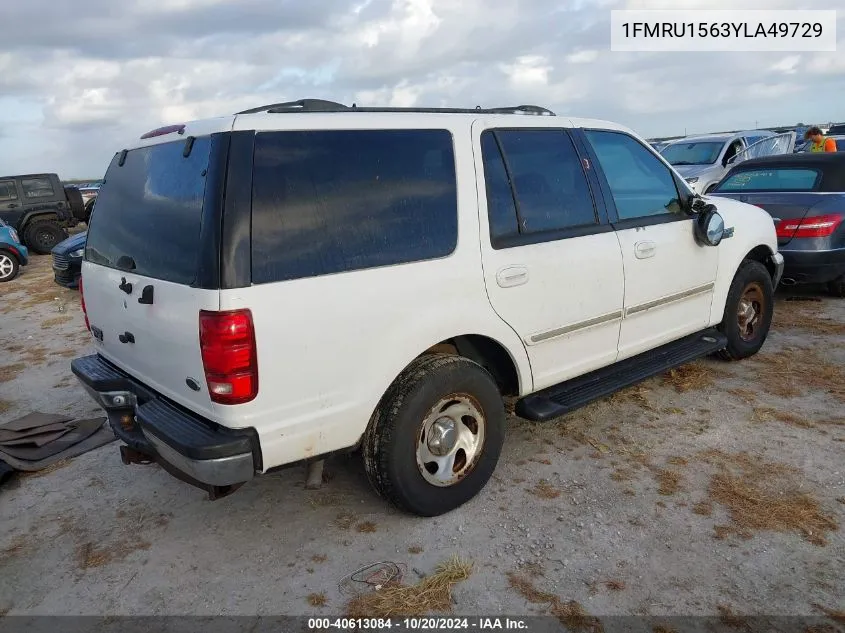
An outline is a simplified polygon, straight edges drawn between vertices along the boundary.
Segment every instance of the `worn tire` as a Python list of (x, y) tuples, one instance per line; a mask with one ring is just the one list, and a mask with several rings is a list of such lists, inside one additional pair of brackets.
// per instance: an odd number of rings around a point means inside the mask
[[(492, 376), (478, 364), (464, 357), (446, 354), (432, 354), (415, 359), (397, 378), (382, 398), (373, 415), (363, 438), (362, 447), (365, 468), (370, 482), (381, 496), (402, 510), (425, 517), (443, 515), (467, 502), (482, 490), (495, 470), (504, 440), (506, 416), (502, 397)], [(436, 405), (453, 394), (471, 397), (483, 418), (484, 438), (472, 468), (457, 482), (447, 486), (440, 486), (427, 482), (417, 462), (417, 444), (423, 428), (423, 422)]]
[[(770, 328), (773, 314), (774, 294), (771, 276), (763, 264), (756, 261), (746, 260), (741, 264), (734, 277), (728, 293), (723, 319), (718, 329), (728, 338), (727, 347), (718, 353), (724, 360), (740, 360), (756, 354), (765, 342)], [(761, 295), (762, 303), (758, 320), (750, 338), (742, 336), (738, 315), (743, 295), (752, 287)]]
[(19, 263), (16, 257), (10, 252), (4, 249), (0, 249), (0, 283), (11, 281), (16, 278), (19, 272)]
[(24, 234), (24, 239), (25, 245), (35, 253), (43, 255), (49, 254), (54, 246), (68, 237), (67, 231), (63, 228), (54, 220), (36, 220), (28, 225)]
[(839, 278), (828, 283), (828, 291), (832, 296), (840, 298), (845, 298), (845, 276)]

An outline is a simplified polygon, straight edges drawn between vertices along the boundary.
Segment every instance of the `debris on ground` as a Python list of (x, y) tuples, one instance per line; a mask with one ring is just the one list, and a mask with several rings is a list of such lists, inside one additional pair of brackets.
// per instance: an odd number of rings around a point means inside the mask
[[(38, 412), (33, 412), (24, 416), (0, 425), (0, 461), (4, 466), (3, 471), (14, 470), (28, 472), (38, 472), (115, 440), (117, 438), (108, 426), (104, 417), (76, 420), (68, 416)], [(0, 482), (8, 478), (7, 471), (5, 476), (0, 476)]]
[(452, 589), (454, 585), (469, 578), (472, 572), (473, 563), (454, 556), (437, 566), (435, 572), (425, 577), (414, 585), (405, 585), (400, 582), (392, 581), (375, 591), (355, 597), (347, 604), (347, 616), (352, 618), (361, 617), (375, 617), (420, 616), (432, 613), (441, 613), (451, 611), (452, 605)]

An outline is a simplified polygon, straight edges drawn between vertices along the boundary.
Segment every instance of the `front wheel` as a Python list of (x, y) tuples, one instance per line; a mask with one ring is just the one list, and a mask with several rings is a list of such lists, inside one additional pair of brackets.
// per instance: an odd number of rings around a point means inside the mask
[(422, 516), (436, 516), (450, 511), (467, 502), (483, 489), (496, 467), (504, 438), (506, 416), (502, 397), (492, 376), (477, 363), (463, 357), (444, 354), (432, 354), (415, 359), (399, 376), (385, 394), (373, 415), (363, 440), (362, 450), (368, 479), (380, 495), (401, 509)]
[(0, 283), (10, 281), (17, 277), (19, 270), (19, 264), (15, 256), (7, 250), (0, 250)]
[(761, 263), (754, 261), (745, 261), (738, 269), (728, 293), (723, 320), (719, 328), (728, 340), (727, 347), (719, 353), (726, 360), (737, 360), (749, 357), (757, 353), (764, 343), (770, 328), (773, 314), (773, 289), (772, 280), (767, 270)]

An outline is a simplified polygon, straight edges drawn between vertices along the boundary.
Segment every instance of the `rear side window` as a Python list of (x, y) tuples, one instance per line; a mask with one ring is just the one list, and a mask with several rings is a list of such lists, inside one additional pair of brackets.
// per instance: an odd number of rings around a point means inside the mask
[(598, 222), (592, 196), (582, 164), (571, 139), (566, 131), (553, 129), (528, 129), (524, 130), (487, 130), (481, 134), (481, 143), (487, 193), (491, 238), (494, 245), (503, 245), (518, 235), (549, 233), (549, 240), (558, 237), (554, 232), (594, 225)]
[(17, 195), (15, 183), (14, 181), (0, 181), (0, 201), (12, 201), (17, 200)]
[(24, 197), (28, 199), (34, 199), (48, 197), (53, 197), (55, 193), (49, 178), (26, 178), (21, 180), (21, 185)]
[(252, 283), (266, 283), (439, 258), (449, 255), (457, 245), (457, 191), (452, 136), (447, 130), (337, 130), (268, 132), (256, 134), (253, 177), (252, 233)]
[(211, 142), (209, 137), (197, 137), (187, 158), (183, 156), (186, 140), (160, 144), (128, 151), (122, 167), (117, 156), (112, 161), (97, 199), (95, 212), (92, 216), (86, 243), (86, 257), (90, 262), (114, 268), (133, 268), (132, 273), (189, 286), (196, 278), (205, 181)]
[(755, 191), (759, 192), (772, 191), (812, 191), (818, 189), (822, 175), (817, 170), (801, 168), (781, 168), (779, 169), (762, 169), (742, 171), (731, 174), (717, 187), (716, 191), (726, 192), (741, 191)]

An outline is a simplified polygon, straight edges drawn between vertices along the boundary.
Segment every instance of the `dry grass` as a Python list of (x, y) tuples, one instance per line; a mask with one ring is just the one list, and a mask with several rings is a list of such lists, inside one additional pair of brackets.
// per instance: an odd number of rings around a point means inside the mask
[(8, 411), (13, 407), (13, 403), (9, 401), (1, 399), (0, 400), (0, 414), (4, 413)]
[(45, 320), (41, 324), (41, 328), (48, 329), (68, 322), (72, 320), (72, 316), (67, 314), (63, 314), (58, 316), (52, 317)]
[(537, 589), (533, 582), (523, 575), (511, 571), (507, 576), (510, 587), (530, 603), (535, 604), (546, 604), (550, 614), (554, 616), (571, 631), (584, 631), (594, 633), (603, 633), (603, 627), (598, 619), (589, 615), (577, 601), (564, 602), (554, 594)]
[(619, 580), (612, 579), (604, 582), (604, 584), (609, 590), (614, 591), (621, 591), (625, 589), (627, 585), (623, 581)]
[(750, 404), (756, 402), (757, 398), (757, 393), (749, 389), (741, 388), (726, 389), (727, 393), (728, 393), (737, 397)]
[(534, 487), (527, 490), (530, 493), (543, 499), (554, 499), (560, 496), (561, 492), (548, 481), (542, 478)]
[(357, 518), (354, 514), (348, 513), (341, 513), (336, 516), (333, 522), (337, 527), (343, 530), (349, 530), (355, 522)]
[(321, 607), (326, 605), (328, 601), (326, 595), (323, 593), (312, 593), (307, 596), (307, 601), (310, 606), (315, 607)]
[(774, 311), (772, 327), (779, 329), (786, 329), (790, 328), (806, 330), (818, 334), (845, 335), (845, 323), (835, 320), (823, 315), (818, 303), (813, 303), (790, 301), (778, 302)]
[(752, 413), (752, 422), (762, 422), (779, 421), (795, 427), (811, 429), (817, 427), (814, 423), (794, 413), (782, 411), (769, 407), (755, 407)]
[(33, 544), (30, 537), (27, 535), (19, 535), (12, 539), (11, 543), (0, 551), (0, 561), (16, 556), (28, 550)]
[(712, 502), (708, 500), (698, 502), (693, 506), (692, 511), (696, 514), (703, 516), (712, 516), (713, 507)]
[(681, 393), (693, 390), (700, 390), (714, 385), (717, 379), (728, 375), (724, 372), (716, 369), (700, 361), (686, 364), (671, 370), (663, 375), (663, 383), (674, 388), (677, 392)]
[[(796, 470), (781, 464), (771, 463), (745, 453), (727, 455), (714, 451), (704, 453), (704, 459), (716, 464), (718, 471), (711, 477), (709, 492), (711, 499), (726, 508), (732, 521), (731, 527), (721, 526), (743, 537), (750, 537), (754, 531), (769, 530), (783, 532), (799, 532), (807, 541), (820, 546), (826, 544), (826, 533), (838, 529), (838, 525), (834, 518), (822, 512), (818, 501), (800, 487), (794, 478)], [(717, 535), (726, 536), (728, 532), (717, 530)]]
[(845, 609), (830, 609), (816, 603), (814, 603), (813, 606), (821, 611), (829, 618), (841, 624), (845, 624)]
[(665, 469), (661, 469), (656, 472), (656, 477), (659, 484), (658, 494), (666, 496), (673, 495), (681, 489), (680, 483), (682, 477), (680, 473), (676, 471)]
[(140, 540), (130, 542), (129, 540), (106, 546), (98, 546), (90, 542), (85, 543), (79, 546), (77, 553), (80, 569), (86, 569), (100, 567), (116, 561), (122, 561), (132, 553), (136, 551), (149, 549), (150, 543)]
[(415, 585), (405, 585), (397, 583), (391, 583), (374, 592), (361, 595), (354, 598), (348, 603), (346, 611), (348, 617), (382, 617), (421, 616), (433, 612), (446, 612), (452, 609), (452, 589), (456, 584), (469, 578), (474, 567), (470, 562), (454, 556), (437, 566), (434, 573), (424, 578)]
[(759, 354), (751, 360), (759, 366), (758, 382), (767, 393), (784, 398), (792, 398), (814, 391), (825, 392), (845, 403), (845, 373), (839, 364), (831, 363), (824, 359), (817, 350), (806, 348), (788, 348), (782, 351), (768, 354)]
[(648, 397), (649, 391), (646, 387), (640, 384), (622, 390), (615, 393), (608, 397), (607, 401), (614, 405), (629, 403), (646, 410), (655, 410)]
[(360, 533), (373, 533), (377, 531), (377, 524), (371, 521), (365, 521), (360, 523), (356, 526), (356, 530)]
[(667, 625), (656, 625), (652, 628), (653, 633), (678, 633), (676, 629), (672, 628)]
[(688, 464), (688, 459), (678, 456), (674, 456), (667, 459), (667, 463), (674, 465), (684, 466)]
[(417, 545), (413, 545), (409, 547), (408, 548), (408, 553), (413, 554), (418, 554), (423, 552), (424, 550), (422, 546)]
[(749, 625), (745, 617), (734, 614), (731, 608), (725, 605), (718, 605), (717, 607), (719, 614), (720, 621), (727, 626), (731, 628), (748, 630)]
[(312, 556), (311, 560), (316, 563), (322, 563), (326, 561), (328, 559), (326, 555), (318, 554), (316, 554)]
[(0, 368), (0, 383), (13, 380), (28, 366), (24, 363), (15, 363), (10, 365), (5, 365)]
[(575, 632), (582, 631), (590, 633), (603, 633), (604, 629), (600, 621), (593, 616), (589, 615), (577, 601), (571, 600), (565, 603), (558, 602), (552, 606), (551, 613), (568, 629)]

